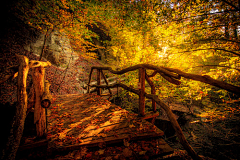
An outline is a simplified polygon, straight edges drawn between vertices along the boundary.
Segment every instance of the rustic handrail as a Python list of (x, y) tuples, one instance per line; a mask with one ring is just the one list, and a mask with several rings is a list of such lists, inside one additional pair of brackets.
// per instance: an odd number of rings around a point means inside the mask
[[(194, 74), (186, 73), (177, 69), (170, 68), (166, 67), (160, 67), (149, 64), (137, 64), (139, 65), (132, 66), (119, 71), (116, 71), (114, 70), (110, 67), (103, 67), (93, 66), (91, 69), (91, 73), (92, 71), (93, 69), (97, 69), (106, 70), (110, 71), (111, 73), (120, 75), (130, 71), (133, 71), (140, 68), (144, 68), (154, 70), (154, 72), (148, 77), (152, 77), (155, 76), (158, 72), (164, 78), (171, 83), (178, 85), (182, 82), (178, 81), (182, 78), (181, 77), (198, 81), (220, 88), (224, 89), (230, 92), (240, 95), (240, 87), (232, 85), (222, 81), (216, 80), (207, 75), (202, 75), (204, 76)], [(91, 74), (88, 76), (90, 77)]]
[[(171, 83), (178, 85), (182, 82), (178, 81), (183, 77), (199, 81), (221, 88), (226, 90), (240, 95), (240, 87), (235, 86), (224, 82), (213, 79), (207, 75), (202, 76), (193, 74), (186, 73), (179, 70), (165, 67), (158, 67), (153, 65), (147, 64), (140, 64), (123, 69), (119, 71), (114, 70), (110, 67), (103, 67), (93, 66), (90, 72), (88, 84), (88, 94), (90, 91), (90, 87), (96, 87), (98, 91), (98, 95), (101, 95), (101, 88), (107, 88), (110, 92), (110, 88), (121, 87), (126, 90), (130, 91), (138, 95), (139, 95), (139, 106), (140, 114), (144, 117), (145, 103), (145, 97), (152, 99), (152, 103), (153, 111), (156, 112), (156, 103), (165, 110), (170, 121), (175, 130), (178, 137), (181, 143), (186, 150), (193, 159), (201, 159), (189, 144), (186, 139), (174, 115), (169, 107), (155, 95), (155, 88), (154, 84), (150, 79), (150, 77), (154, 77), (158, 73), (164, 78)], [(132, 71), (139, 69), (139, 78), (140, 86), (139, 90), (129, 87), (124, 84), (120, 83), (116, 83), (109, 86), (105, 78), (106, 85), (101, 85), (101, 73), (104, 77), (103, 70), (107, 70), (114, 74), (120, 75)], [(97, 85), (90, 85), (91, 80), (92, 76), (93, 69), (97, 69)], [(145, 93), (145, 79), (149, 84), (151, 88), (151, 94)], [(151, 75), (146, 75), (146, 69), (155, 70)]]
[[(25, 56), (21, 55), (16, 55), (17, 59), (18, 59), (19, 65), (11, 67), (9, 69), (14, 69), (15, 73), (11, 75), (7, 75), (1, 83), (2, 83), (11, 78), (14, 78), (18, 76), (17, 95), (17, 102), (16, 111), (13, 120), (13, 125), (10, 132), (11, 134), (8, 139), (7, 146), (3, 151), (1, 159), (15, 159), (16, 152), (19, 146), (23, 131), (26, 114), (28, 106), (28, 98), (26, 89), (27, 81), (27, 76), (30, 68), (34, 69), (33, 75), (32, 75), (35, 93), (35, 98), (34, 123), (36, 124), (37, 134), (38, 138), (42, 136), (46, 133), (46, 119), (45, 110), (42, 106), (48, 107), (51, 102), (51, 96), (48, 89), (50, 84), (46, 82), (44, 77), (45, 75), (45, 67), (51, 66), (51, 62), (44, 62), (40, 61), (30, 60)], [(41, 100), (45, 100), (43, 105), (40, 103), (44, 102)]]

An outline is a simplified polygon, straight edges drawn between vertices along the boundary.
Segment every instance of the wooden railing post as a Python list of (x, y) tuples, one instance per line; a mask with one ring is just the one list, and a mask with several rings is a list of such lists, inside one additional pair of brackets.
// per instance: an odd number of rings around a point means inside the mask
[(37, 137), (42, 137), (46, 131), (46, 119), (45, 110), (41, 105), (41, 98), (44, 92), (44, 82), (45, 68), (41, 66), (39, 67), (33, 68), (33, 82), (35, 93), (35, 100), (34, 117), (34, 124), (36, 124)]
[(89, 80), (87, 86), (87, 93), (90, 93), (90, 84), (92, 76), (93, 69), (92, 67), (89, 75)]
[[(151, 88), (151, 94), (155, 95), (156, 94), (155, 85), (154, 84), (146, 73), (145, 71), (145, 77), (147, 81)], [(152, 99), (152, 108), (154, 113), (156, 113), (156, 103), (154, 99)]]
[(139, 68), (139, 83), (140, 87), (139, 85), (140, 90), (139, 99), (139, 114), (142, 116), (146, 115), (145, 114), (145, 95), (144, 97), (145, 91), (145, 68)]
[(27, 97), (26, 85), (27, 77), (29, 69), (29, 59), (26, 57), (22, 55), (16, 55), (17, 59), (18, 57), (19, 65), (17, 87), (17, 100), (16, 111), (14, 115), (12, 123), (12, 127), (10, 130), (8, 140), (5, 148), (3, 148), (2, 153), (0, 159), (15, 159), (16, 154), (21, 140), (24, 128), (24, 124), (26, 116), (27, 106)]
[[(35, 97), (34, 114), (34, 124), (36, 124), (37, 137), (43, 137), (47, 130), (46, 125), (46, 119), (45, 108), (44, 108), (41, 106), (49, 107), (51, 103), (50, 101), (51, 97), (49, 94), (44, 97), (44, 93), (47, 94), (47, 90), (46, 92), (44, 86), (45, 69), (44, 67), (52, 66), (50, 62), (32, 61), (31, 61), (29, 65), (33, 70), (32, 78), (33, 80), (33, 85), (35, 93)], [(46, 101), (41, 101), (43, 100), (43, 97), (45, 100)], [(48, 98), (48, 99), (46, 98), (47, 96)]]
[[(97, 84), (98, 86), (101, 85), (101, 69), (97, 69)], [(97, 88), (97, 95), (101, 95), (101, 88)]]

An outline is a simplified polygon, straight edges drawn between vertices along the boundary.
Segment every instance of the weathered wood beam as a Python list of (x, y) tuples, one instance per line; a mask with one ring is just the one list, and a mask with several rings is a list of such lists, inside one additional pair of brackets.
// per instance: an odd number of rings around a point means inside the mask
[(42, 100), (42, 96), (44, 92), (44, 82), (45, 68), (41, 66), (40, 67), (34, 68), (34, 71), (32, 76), (33, 80), (33, 85), (35, 92), (35, 99), (34, 116), (34, 124), (36, 124), (37, 137), (42, 137), (46, 131), (46, 122), (45, 107), (44, 109), (41, 105)]
[(41, 100), (41, 106), (44, 108), (49, 108), (51, 104), (52, 98), (52, 96), (49, 90), (50, 84), (48, 80), (45, 80), (44, 85), (44, 90)]
[(159, 72), (155, 71), (150, 75), (148, 75), (149, 79), (151, 77), (153, 77)]
[(145, 114), (145, 95), (144, 97), (145, 89), (145, 69), (143, 68), (139, 68), (139, 79), (140, 87), (139, 102), (139, 114), (142, 116), (146, 115)]
[(147, 112), (144, 117), (141, 118), (143, 119), (148, 119), (155, 118), (159, 116), (159, 112), (155, 112), (152, 111), (148, 112)]
[(93, 68), (92, 66), (91, 69), (89, 76), (89, 80), (87, 86), (87, 93), (90, 93), (90, 83), (92, 78)]
[(171, 72), (167, 70), (162, 67), (158, 67), (150, 64), (139, 64), (134, 66), (128, 67), (119, 71), (116, 71), (114, 70), (110, 67), (103, 67), (93, 66), (92, 69), (96, 69), (109, 70), (111, 73), (120, 75), (130, 71), (132, 71), (136, 70), (140, 68), (144, 68), (154, 70), (159, 73), (163, 73), (168, 76), (171, 77), (175, 78), (176, 79), (180, 79), (181, 77), (177, 74)]
[(16, 153), (20, 144), (20, 142), (23, 132), (24, 128), (24, 124), (26, 116), (27, 106), (27, 101), (26, 82), (29, 69), (29, 59), (26, 57), (22, 55), (16, 55), (17, 59), (18, 57), (19, 65), (18, 77), (17, 96), (17, 102), (16, 111), (13, 120), (12, 127), (10, 131), (10, 134), (7, 141), (6, 148), (3, 149), (1, 159), (15, 159)]
[[(118, 77), (110, 77), (105, 79), (110, 83), (108, 84), (112, 84), (118, 82), (114, 79), (118, 79)], [(94, 85), (97, 84), (97, 81), (94, 81), (90, 83), (90, 85)], [(103, 79), (101, 79), (101, 83), (104, 82), (106, 81)], [(125, 79), (121, 78), (120, 81), (123, 81)], [(87, 84), (85, 87), (82, 88), (86, 89), (87, 88)], [(110, 80), (114, 80), (113, 81), (109, 82)]]
[(190, 145), (186, 139), (181, 128), (176, 119), (173, 113), (169, 107), (162, 101), (159, 99), (157, 95), (145, 94), (146, 97), (150, 99), (154, 99), (158, 105), (164, 109), (174, 129), (176, 133), (178, 138), (179, 138), (180, 142), (184, 148), (188, 153), (194, 160), (202, 160), (202, 158), (198, 155), (197, 154)]
[(204, 76), (193, 74), (187, 73), (180, 71), (181, 70), (165, 67), (158, 67), (153, 65), (147, 64), (140, 64), (130, 67), (126, 68), (120, 71), (115, 71), (111, 69), (113, 68), (107, 67), (92, 67), (92, 69), (97, 69), (108, 70), (113, 73), (116, 74), (123, 74), (127, 72), (137, 70), (135, 69), (143, 68), (155, 70), (149, 77), (156, 75), (156, 72), (163, 76), (163, 78), (174, 84), (180, 84), (180, 81), (176, 80), (179, 79), (182, 77), (186, 77), (185, 78), (194, 80), (206, 83), (226, 90), (233, 93), (240, 95), (240, 87), (229, 84), (225, 82), (216, 80), (207, 75), (202, 75)]
[[(102, 70), (100, 70), (101, 73), (104, 80), (106, 84), (106, 85), (110, 85), (109, 84)], [(110, 88), (108, 88), (110, 94), (112, 97), (112, 92)]]
[(195, 80), (198, 81), (215, 86), (219, 88), (221, 88), (233, 93), (240, 95), (240, 87), (235, 86), (222, 81), (216, 80), (207, 75), (202, 75), (204, 76), (194, 74), (186, 73), (181, 71), (177, 69), (168, 68), (166, 67), (162, 67), (171, 72), (174, 72), (181, 76), (186, 78), (189, 79)]
[(32, 60), (29, 62), (29, 66), (30, 68), (43, 67), (47, 67), (51, 66), (51, 64), (48, 60), (47, 62), (39, 61)]
[[(154, 95), (156, 94), (155, 85), (154, 84), (151, 80), (147, 74), (148, 73), (145, 73), (145, 77), (147, 81), (151, 88), (151, 94), (155, 94)], [(152, 99), (152, 106), (153, 112), (156, 112), (156, 103), (154, 99)]]
[[(6, 68), (8, 69), (12, 69), (16, 72), (10, 75), (6, 75), (1, 81), (0, 79), (0, 84), (5, 82), (6, 81), (11, 78), (12, 80), (18, 76), (18, 71), (16, 71), (16, 67), (17, 68), (20, 66), (19, 65), (13, 66)], [(47, 61), (48, 62), (44, 62), (32, 60), (30, 61), (29, 62), (29, 68), (32, 68), (41, 66), (48, 67), (46, 66), (51, 66), (51, 63)]]
[(124, 89), (134, 93), (138, 95), (140, 94), (140, 91), (136, 89), (129, 87), (127, 85), (120, 83), (114, 83), (116, 84), (108, 85), (91, 85), (91, 87), (102, 88), (109, 88), (122, 87)]
[[(97, 85), (101, 85), (101, 69), (97, 69)], [(97, 88), (97, 95), (101, 95), (101, 88)]]
[(178, 80), (168, 76), (163, 73), (160, 73), (161, 76), (169, 82), (176, 85), (180, 85), (181, 83), (182, 82)]
[[(32, 77), (33, 81), (33, 85), (35, 93), (35, 97), (34, 114), (34, 124), (36, 124), (37, 137), (41, 137), (45, 135), (46, 131), (46, 117), (45, 108), (49, 107), (51, 103), (51, 96), (49, 90), (49, 86), (51, 85), (47, 82), (49, 81), (45, 81), (45, 67), (51, 66), (51, 63), (49, 62), (36, 61), (32, 60), (29, 64), (30, 67), (33, 68), (33, 72)], [(47, 86), (44, 85), (46, 84)]]

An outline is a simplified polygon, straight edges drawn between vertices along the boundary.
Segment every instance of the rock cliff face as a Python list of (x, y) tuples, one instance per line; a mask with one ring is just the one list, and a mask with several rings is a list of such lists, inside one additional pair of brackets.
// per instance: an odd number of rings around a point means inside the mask
[(73, 50), (70, 44), (70, 40), (63, 34), (58, 32), (59, 31), (52, 31), (50, 35), (45, 37), (46, 36), (44, 34), (40, 34), (37, 39), (33, 42), (30, 43), (24, 47), (26, 50), (38, 55), (41, 55), (44, 42), (45, 38), (46, 38), (45, 48), (44, 53), (42, 56), (51, 62), (53, 65), (65, 67), (70, 63), (74, 62), (78, 57), (77, 53)]

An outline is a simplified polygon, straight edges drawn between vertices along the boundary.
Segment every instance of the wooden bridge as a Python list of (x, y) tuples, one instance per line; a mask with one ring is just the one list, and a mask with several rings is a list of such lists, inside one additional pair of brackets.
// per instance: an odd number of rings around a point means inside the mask
[[(63, 95), (57, 96), (56, 100), (53, 104), (48, 110), (48, 140), (49, 138), (48, 147), (48, 151), (51, 152), (71, 150), (75, 150), (80, 148), (84, 146), (91, 147), (102, 145), (106, 145), (116, 143), (122, 143), (125, 141), (132, 141), (151, 138), (152, 137), (158, 137), (164, 135), (164, 133), (154, 125), (145, 120), (137, 115), (138, 114), (131, 113), (95, 94), (84, 94), (80, 95), (76, 94), (70, 95)], [(160, 145), (161, 151), (157, 154), (165, 154), (170, 153), (174, 150), (162, 140), (163, 143)]]
[[(148, 137), (156, 137), (165, 134), (153, 125), (154, 120), (159, 113), (156, 110), (156, 103), (165, 110), (168, 117), (181, 143), (190, 156), (194, 159), (201, 159), (188, 143), (177, 121), (170, 108), (155, 95), (155, 90), (154, 83), (149, 78), (159, 74), (172, 84), (180, 85), (180, 78), (183, 77), (196, 80), (216, 86), (240, 95), (240, 88), (220, 81), (215, 80), (208, 76), (202, 76), (190, 74), (174, 69), (163, 67), (159, 67), (148, 64), (141, 64), (126, 68), (120, 71), (115, 71), (108, 67), (92, 67), (89, 78), (88, 87), (88, 93), (91, 87), (95, 87), (97, 94), (67, 95), (57, 96), (53, 100), (49, 90), (49, 83), (44, 78), (45, 71), (44, 67), (52, 65), (48, 62), (31, 61), (25, 56), (17, 55), (19, 61), (18, 72), (8, 76), (3, 81), (18, 76), (18, 85), (17, 96), (18, 104), (16, 114), (13, 121), (14, 125), (11, 132), (15, 135), (9, 140), (7, 149), (11, 149), (11, 153), (8, 157), (14, 158), (13, 154), (15, 154), (19, 146), (23, 130), (27, 109), (33, 107), (28, 104), (26, 88), (26, 81), (29, 69), (33, 67), (33, 81), (35, 93), (34, 114), (34, 123), (36, 124), (37, 136), (41, 137), (47, 133), (48, 150), (52, 151), (56, 151), (76, 149), (82, 146), (94, 146), (105, 143), (114, 143), (126, 140), (136, 140)], [(139, 114), (130, 113), (102, 98), (101, 96), (113, 96), (110, 88), (119, 87), (139, 95)], [(107, 70), (114, 74), (120, 75), (135, 70), (139, 70), (139, 79), (138, 88), (133, 88), (121, 83), (109, 84), (102, 70)], [(145, 114), (145, 98), (152, 99), (152, 111)], [(91, 85), (92, 74), (95, 69), (97, 72), (97, 84)], [(151, 94), (145, 93), (145, 79), (151, 88)], [(162, 148), (163, 152), (171, 152), (172, 150), (165, 142)], [(109, 95), (103, 95), (101, 91), (102, 87), (109, 90)], [(151, 76), (147, 74), (146, 69), (152, 70)], [(21, 149), (28, 148), (28, 145), (19, 147)], [(152, 123), (147, 122), (145, 119), (152, 119)], [(102, 80), (106, 83), (103, 85), (101, 84)], [(52, 103), (51, 107), (48, 106)], [(37, 145), (36, 143), (31, 145)], [(3, 151), (7, 153), (9, 151)]]

